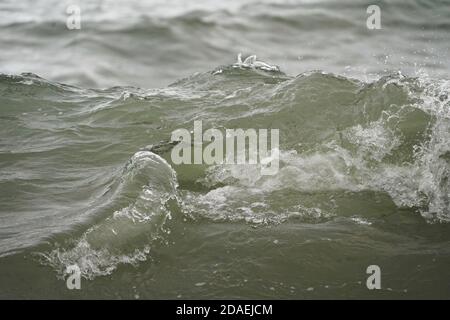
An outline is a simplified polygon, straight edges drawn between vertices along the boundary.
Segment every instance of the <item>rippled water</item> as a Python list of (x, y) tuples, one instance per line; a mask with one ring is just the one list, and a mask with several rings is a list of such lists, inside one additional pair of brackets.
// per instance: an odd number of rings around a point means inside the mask
[[(369, 2), (359, 1), (196, 1), (180, 3), (171, 1), (78, 1), (82, 11), (81, 30), (66, 30), (66, 2), (3, 1), (0, 5), (0, 257), (0, 298), (450, 298), (450, 112), (449, 87), (450, 3), (446, 1), (381, 1), (382, 30), (368, 30), (365, 24)], [(278, 128), (280, 132), (280, 171), (274, 176), (263, 176), (255, 166), (199, 165), (176, 165), (171, 161), (169, 140), (173, 129), (191, 129), (195, 120), (202, 120), (205, 128)], [(282, 71), (268, 71), (232, 67), (237, 53), (256, 54)], [(75, 263), (82, 269), (82, 290), (67, 290), (64, 270)], [(379, 264), (382, 274), (382, 290), (369, 291), (366, 286), (366, 267)]]

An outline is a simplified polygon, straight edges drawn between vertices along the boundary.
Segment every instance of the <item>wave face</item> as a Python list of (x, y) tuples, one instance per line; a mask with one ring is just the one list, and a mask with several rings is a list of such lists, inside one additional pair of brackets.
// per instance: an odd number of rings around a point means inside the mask
[[(16, 76), (2, 75), (0, 79), (2, 144), (1, 193), (2, 238), (0, 244), (3, 259), (14, 259), (20, 251), (30, 252), (33, 262), (51, 267), (61, 279), (68, 265), (79, 264), (84, 279), (113, 276), (118, 268), (129, 265), (139, 267), (153, 261), (153, 254), (184, 241), (186, 227), (201, 236), (205, 225), (264, 229), (282, 225), (311, 226), (321, 237), (312, 241), (335, 241), (328, 236), (330, 224), (352, 233), (364, 226), (368, 237), (380, 237), (378, 246), (405, 245), (405, 237), (424, 237), (436, 227), (442, 242), (420, 242), (420, 252), (426, 248), (446, 253), (450, 215), (449, 192), (450, 117), (449, 81), (395, 74), (367, 83), (358, 80), (321, 72), (309, 72), (293, 77), (280, 72), (269, 72), (225, 66), (180, 80), (166, 88), (146, 90), (129, 87), (114, 87), (106, 90), (84, 89), (51, 82), (32, 74)], [(263, 176), (255, 165), (174, 165), (170, 157), (170, 148), (164, 148), (173, 130), (180, 128), (192, 129), (194, 120), (203, 120), (203, 128), (278, 128), (280, 132), (280, 170), (274, 176)], [(341, 250), (346, 251), (352, 239), (344, 239)], [(399, 227), (404, 219), (413, 228)], [(387, 252), (388, 259), (399, 252)]]

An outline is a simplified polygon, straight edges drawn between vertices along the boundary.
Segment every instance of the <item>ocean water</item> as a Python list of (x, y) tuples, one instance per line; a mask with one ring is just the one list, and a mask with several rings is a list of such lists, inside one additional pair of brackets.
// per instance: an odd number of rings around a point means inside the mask
[[(373, 299), (450, 298), (450, 1), (402, 1), (262, 0), (240, 1), (30, 1), (1, 0), (0, 11), (0, 298), (98, 298), (129, 299), (194, 298)], [(280, 130), (280, 169), (274, 176), (264, 176), (253, 166), (201, 165), (175, 165), (171, 159), (169, 142), (173, 129), (192, 129), (195, 120), (202, 120), (204, 128), (276, 128)], [(232, 66), (241, 51), (245, 57), (252, 54), (281, 70), (270, 71)], [(72, 3), (81, 7), (81, 30), (68, 30), (66, 8)], [(381, 30), (366, 28), (367, 7), (373, 3), (381, 7)], [(381, 290), (368, 290), (366, 268), (375, 264), (381, 269)], [(66, 268), (76, 264), (81, 270), (81, 290), (68, 290)]]

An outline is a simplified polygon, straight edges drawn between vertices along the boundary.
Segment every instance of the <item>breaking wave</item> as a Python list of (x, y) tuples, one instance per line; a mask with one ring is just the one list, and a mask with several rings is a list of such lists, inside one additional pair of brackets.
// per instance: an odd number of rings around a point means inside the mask
[[(409, 76), (393, 74), (368, 83), (328, 73), (313, 71), (293, 77), (281, 72), (223, 66), (210, 72), (200, 73), (178, 81), (166, 88), (148, 90), (129, 87), (116, 87), (108, 89), (83, 89), (51, 82), (32, 74), (0, 75), (1, 131), (5, 138), (0, 149), (5, 165), (1, 168), (0, 183), (18, 191), (15, 196), (23, 200), (20, 209), (33, 222), (32, 212), (39, 212), (52, 222), (40, 225), (40, 232), (30, 235), (30, 226), (18, 227), (13, 217), (6, 216), (2, 229), (14, 233), (14, 237), (0, 239), (3, 253), (18, 249), (24, 244), (38, 244), (46, 240), (49, 247), (38, 254), (40, 261), (55, 268), (62, 277), (67, 266), (77, 263), (86, 279), (109, 274), (121, 264), (136, 264), (148, 258), (154, 242), (165, 238), (170, 232), (170, 219), (185, 218), (260, 225), (282, 223), (288, 220), (312, 223), (320, 223), (336, 217), (346, 217), (367, 223), (378, 216), (392, 213), (402, 208), (419, 213), (430, 223), (450, 221), (449, 183), (450, 165), (450, 81), (431, 79), (424, 75)], [(275, 176), (262, 176), (256, 166), (202, 165), (193, 166), (175, 165), (170, 160), (170, 147), (164, 144), (176, 128), (192, 128), (193, 120), (203, 120), (205, 127), (234, 128), (278, 128), (280, 132), (280, 169)], [(367, 211), (355, 213), (351, 210), (352, 204), (365, 202)], [(38, 165), (43, 168), (38, 173), (26, 169)], [(66, 235), (61, 240), (57, 235), (62, 233)]]

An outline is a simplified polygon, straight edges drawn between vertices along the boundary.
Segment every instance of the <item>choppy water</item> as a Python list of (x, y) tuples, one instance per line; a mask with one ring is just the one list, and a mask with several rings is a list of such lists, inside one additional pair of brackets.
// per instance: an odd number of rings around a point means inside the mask
[[(0, 10), (0, 298), (450, 298), (450, 111), (449, 88), (450, 3), (446, 1), (382, 1), (382, 30), (368, 30), (365, 25), (367, 2), (343, 1), (282, 1), (185, 2), (79, 1), (82, 11), (82, 30), (70, 31), (65, 28), (64, 1), (2, 1)], [(165, 143), (176, 128), (192, 129), (194, 120), (202, 120), (205, 128), (278, 128), (280, 132), (280, 170), (275, 176), (262, 176), (256, 168), (235, 166), (173, 165)], [(282, 70), (278, 72), (232, 68), (237, 53), (255, 54)], [(79, 264), (83, 277), (81, 290), (69, 291), (62, 278), (67, 265)], [(366, 287), (366, 267), (376, 263), (382, 270), (382, 291), (369, 291)]]

